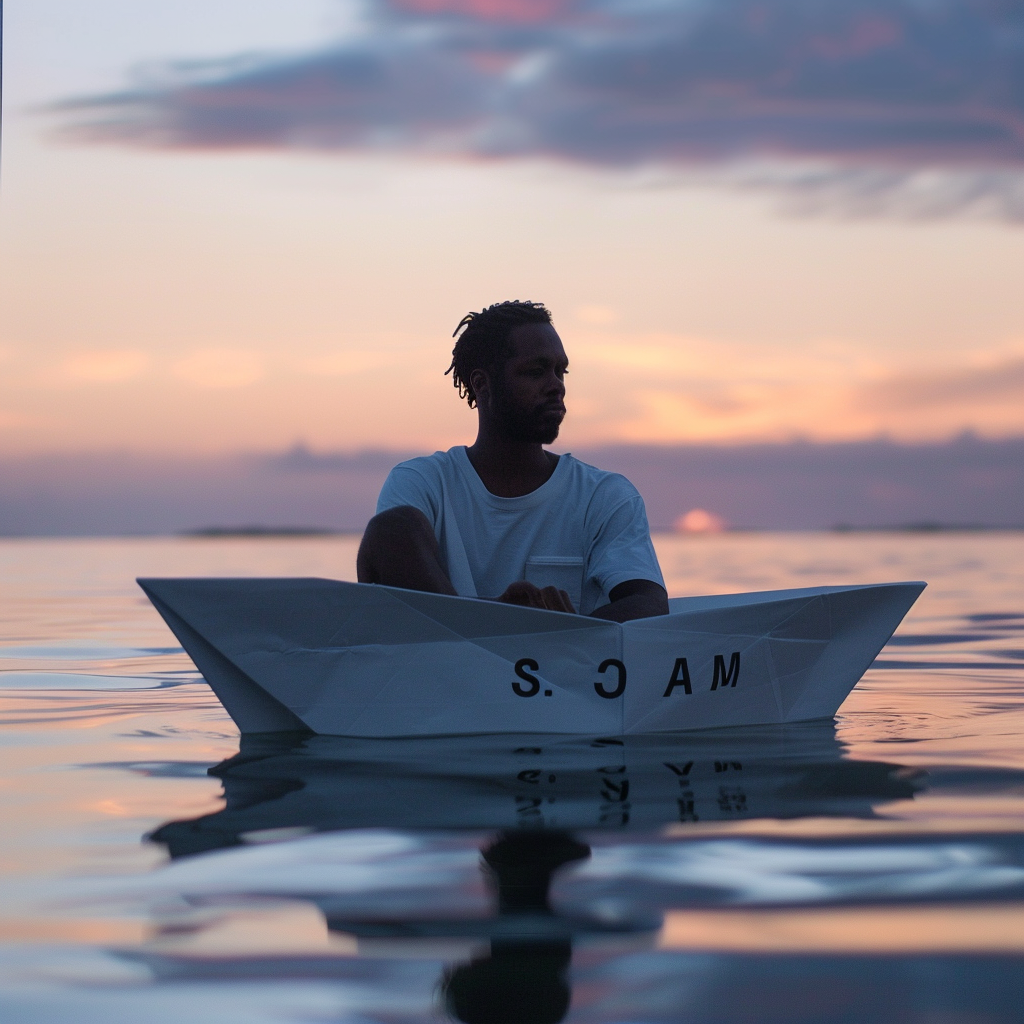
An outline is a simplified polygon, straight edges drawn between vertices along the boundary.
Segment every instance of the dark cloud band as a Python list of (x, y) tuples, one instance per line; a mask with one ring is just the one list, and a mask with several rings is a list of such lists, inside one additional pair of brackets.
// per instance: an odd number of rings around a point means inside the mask
[(71, 132), (91, 140), (185, 148), (306, 147), (349, 149), (389, 148), (467, 156), (543, 156), (600, 166), (701, 162), (753, 155), (810, 158), (913, 168), (931, 164), (1016, 169), (1024, 166), (1024, 2), (1012, 0), (579, 0), (379, 0), (365, 33), (307, 55), (168, 69), (163, 81), (112, 94), (69, 101), (59, 107)]

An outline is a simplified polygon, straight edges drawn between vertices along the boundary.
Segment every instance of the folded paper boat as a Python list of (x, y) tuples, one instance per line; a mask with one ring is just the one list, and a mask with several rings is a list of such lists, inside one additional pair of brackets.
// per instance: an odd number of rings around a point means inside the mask
[(670, 614), (621, 624), (577, 615), (373, 585), (317, 579), (141, 579), (139, 583), (243, 733), (307, 730), (319, 734), (372, 737), (507, 733), (617, 735), (802, 721), (833, 716), (925, 587), (922, 582), (815, 588), (670, 600)]

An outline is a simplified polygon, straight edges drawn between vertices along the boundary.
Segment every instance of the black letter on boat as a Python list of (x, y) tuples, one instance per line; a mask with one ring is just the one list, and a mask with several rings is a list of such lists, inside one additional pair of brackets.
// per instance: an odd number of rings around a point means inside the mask
[(667, 688), (663, 696), (667, 697), (671, 695), (674, 689), (678, 686), (683, 686), (686, 694), (692, 694), (691, 682), (686, 658), (677, 658), (675, 664), (673, 672)]
[(723, 655), (715, 655), (714, 662), (714, 674), (711, 688), (712, 692), (720, 687), (723, 689), (729, 686), (735, 688), (738, 680), (740, 665), (740, 652), (732, 652), (728, 671), (726, 669)]
[(529, 669), (535, 672), (539, 670), (539, 663), (533, 659), (525, 658), (515, 662), (515, 672), (518, 677), (531, 684), (529, 689), (524, 688), (519, 682), (513, 682), (512, 687), (515, 693), (522, 697), (533, 697), (540, 691), (540, 683), (538, 679), (525, 669)]
[(618, 671), (618, 683), (614, 690), (606, 690), (600, 682), (594, 684), (595, 690), (599, 696), (609, 699), (619, 698), (626, 688), (627, 673), (625, 665), (617, 659), (606, 659), (598, 668), (599, 673), (603, 674), (613, 665)]

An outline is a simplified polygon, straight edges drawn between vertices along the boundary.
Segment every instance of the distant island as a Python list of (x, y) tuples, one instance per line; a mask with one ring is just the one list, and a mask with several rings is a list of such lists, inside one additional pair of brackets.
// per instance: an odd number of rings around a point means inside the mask
[(350, 532), (318, 527), (282, 526), (248, 525), (244, 526), (214, 526), (182, 531), (178, 535), (184, 537), (207, 538), (229, 538), (233, 537), (256, 538), (314, 537), (335, 536)]
[(841, 523), (833, 526), (832, 531), (837, 533), (890, 532), (917, 533), (976, 532), (1012, 532), (1024, 530), (1024, 525), (992, 525), (980, 523), (948, 523), (924, 521), (882, 526), (859, 526)]

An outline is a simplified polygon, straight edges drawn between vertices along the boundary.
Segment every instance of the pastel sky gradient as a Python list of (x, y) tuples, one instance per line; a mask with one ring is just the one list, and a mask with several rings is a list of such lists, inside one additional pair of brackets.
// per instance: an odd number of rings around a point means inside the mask
[(800, 4), (796, 0), (617, 4), (606, 0), (99, 0), (7, 0), (0, 263), (0, 454), (121, 450), (187, 453), (280, 449), (300, 439), (319, 449), (446, 447), (472, 438), (474, 420), (445, 377), (453, 328), (465, 311), (509, 297), (544, 300), (570, 354), (569, 414), (560, 444), (862, 438), (939, 439), (970, 429), (989, 437), (1024, 435), (1024, 14), (1002, 2)]

